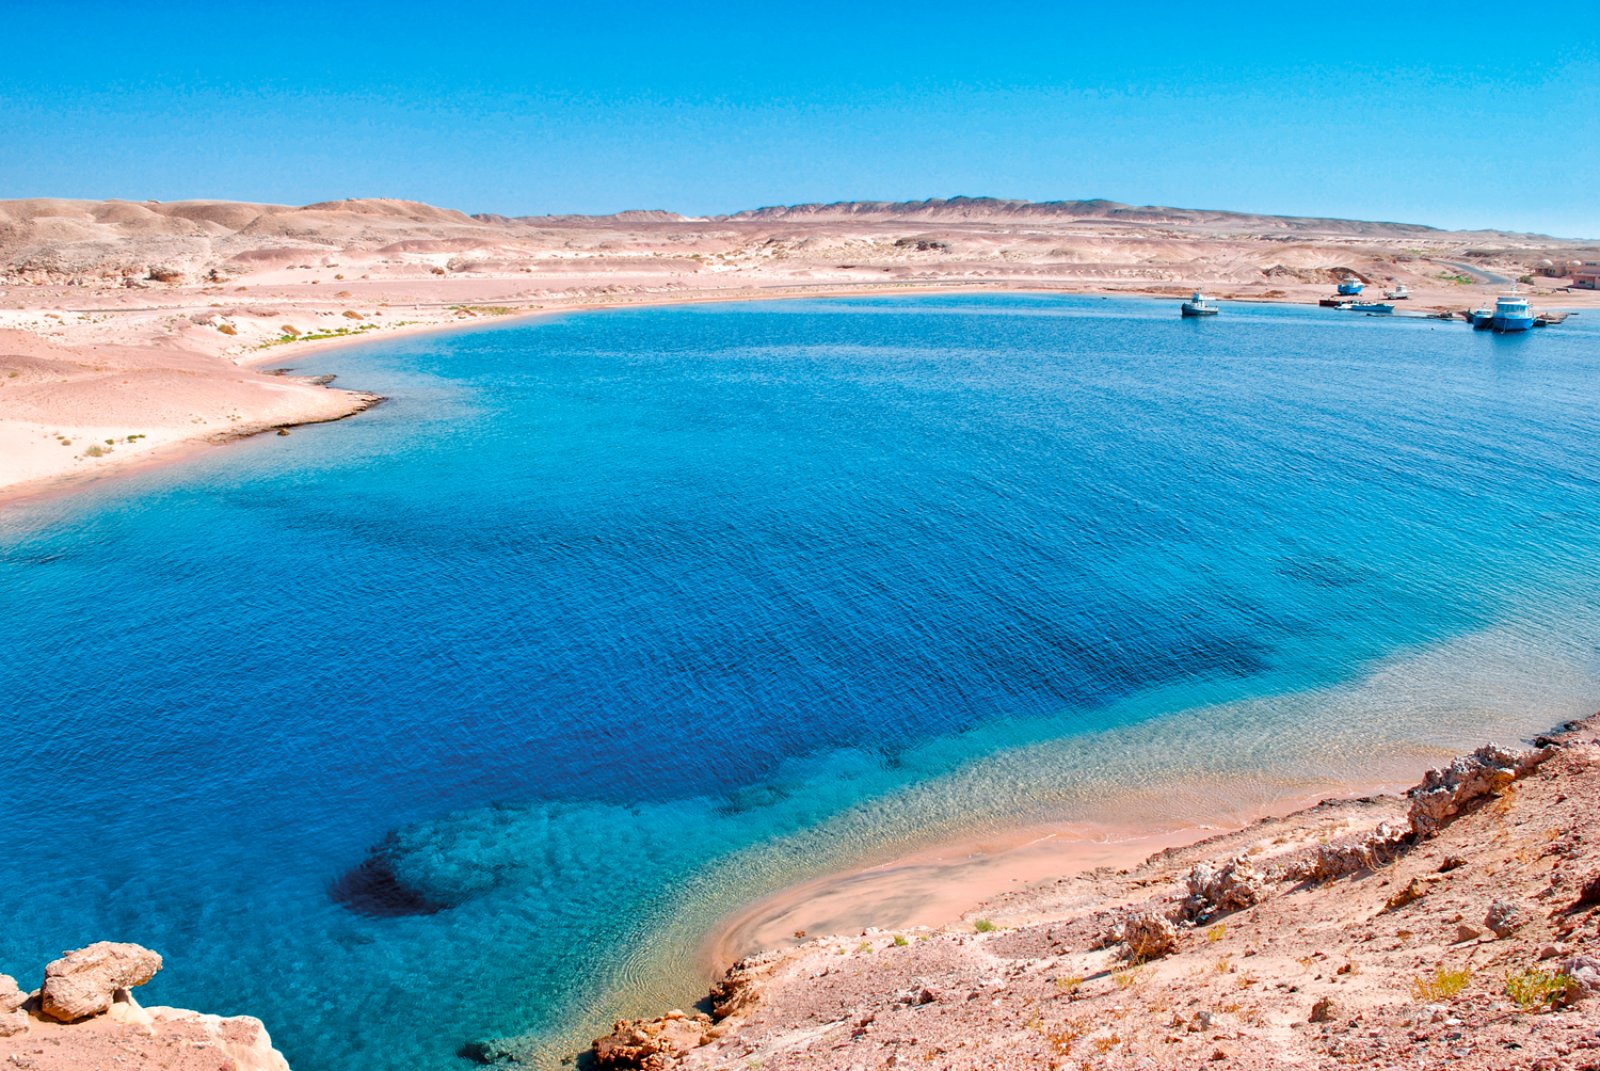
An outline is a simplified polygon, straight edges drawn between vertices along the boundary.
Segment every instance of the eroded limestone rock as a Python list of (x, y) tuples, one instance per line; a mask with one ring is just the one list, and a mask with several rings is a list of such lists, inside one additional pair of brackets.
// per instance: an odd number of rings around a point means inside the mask
[(109, 1011), (117, 991), (145, 984), (161, 969), (162, 959), (159, 954), (133, 943), (97, 942), (84, 948), (71, 952), (47, 965), (40, 995), (42, 1013), (61, 1022), (71, 1022)]
[(1285, 876), (1291, 880), (1321, 882), (1385, 865), (1398, 855), (1411, 836), (1410, 830), (1382, 821), (1375, 830), (1338, 843), (1317, 846), (1310, 855), (1286, 868)]
[(13, 978), (0, 973), (0, 1037), (10, 1037), (28, 1030), (29, 1019), (22, 1007), (29, 996), (22, 992)]
[(712, 1019), (701, 1013), (690, 1015), (680, 1010), (674, 1010), (656, 1019), (621, 1020), (616, 1023), (611, 1034), (595, 1040), (593, 1046), (595, 1065), (601, 1071), (665, 1071), (674, 1066), (683, 1055), (707, 1042), (712, 1028)]
[(1189, 894), (1184, 903), (1184, 913), (1191, 918), (1204, 918), (1219, 912), (1229, 912), (1249, 907), (1261, 901), (1266, 896), (1266, 883), (1247, 854), (1238, 854), (1220, 866), (1205, 861), (1192, 868), (1186, 879)]
[(1521, 753), (1489, 743), (1469, 755), (1457, 758), (1446, 767), (1429, 771), (1419, 785), (1411, 791), (1410, 821), (1413, 831), (1420, 837), (1430, 837), (1470, 805), (1490, 795), (1497, 795), (1518, 778), (1524, 776), (1558, 751), (1553, 745)]
[(1178, 937), (1177, 927), (1166, 916), (1150, 911), (1133, 911), (1124, 918), (1121, 928), (1123, 941), (1130, 959), (1144, 961), (1165, 956), (1176, 949)]

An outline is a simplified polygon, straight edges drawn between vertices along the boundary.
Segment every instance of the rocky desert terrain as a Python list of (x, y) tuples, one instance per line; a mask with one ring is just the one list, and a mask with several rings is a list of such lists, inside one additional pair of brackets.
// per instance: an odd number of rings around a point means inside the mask
[(1328, 803), (1154, 857), (1134, 869), (1089, 871), (1005, 893), (954, 924), (934, 929), (868, 930), (810, 938), (796, 948), (753, 955), (732, 966), (701, 1009), (617, 1024), (591, 1054), (600, 1069), (831, 1069), (924, 1067), (957, 1071), (998, 1068), (1390, 1068), (1567, 1071), (1600, 1068), (1600, 721), (1599, 715), (1516, 750), (1487, 746), (1431, 774), (1407, 794)]
[(347, 200), (296, 207), (217, 201), (167, 203), (38, 199), (0, 202), (0, 494), (17, 495), (255, 432), (346, 416), (374, 403), (373, 396), (265, 373), (319, 347), (557, 310), (623, 305), (834, 294), (991, 289), (1182, 296), (1199, 285), (1221, 300), (1315, 301), (1350, 273), (1378, 287), (1405, 283), (1413, 310), (1466, 309), (1522, 277), (1541, 307), (1600, 306), (1600, 293), (1564, 290), (1572, 261), (1600, 260), (1600, 245), (1500, 232), (1450, 232), (1412, 225), (1129, 206), (1107, 201), (1015, 202), (983, 197), (896, 203), (862, 202), (768, 208), (707, 219), (649, 210), (602, 217), (504, 217), (388, 200)]

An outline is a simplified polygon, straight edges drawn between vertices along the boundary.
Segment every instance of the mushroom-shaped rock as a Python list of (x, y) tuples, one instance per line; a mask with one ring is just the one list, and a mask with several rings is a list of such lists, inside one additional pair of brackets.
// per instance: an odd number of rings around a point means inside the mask
[(158, 953), (131, 943), (98, 942), (84, 948), (71, 952), (47, 965), (40, 995), (40, 1009), (43, 1014), (62, 1022), (70, 1022), (108, 1012), (117, 991), (145, 984), (161, 969), (162, 959)]

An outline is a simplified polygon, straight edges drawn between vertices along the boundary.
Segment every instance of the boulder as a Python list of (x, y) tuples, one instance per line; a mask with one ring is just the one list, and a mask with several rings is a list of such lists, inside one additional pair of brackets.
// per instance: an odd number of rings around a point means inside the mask
[[(217, 1062), (213, 1065), (240, 1071), (291, 1071), (282, 1053), (274, 1048), (268, 1031), (260, 1020), (249, 1016), (224, 1017), (181, 1009), (154, 1007), (147, 1010), (158, 1038), (181, 1038), (190, 1050), (207, 1053)], [(153, 1059), (146, 1063), (133, 1066), (157, 1066)]]
[(117, 991), (145, 984), (161, 969), (162, 960), (159, 954), (135, 944), (99, 942), (67, 954), (47, 965), (40, 995), (42, 1014), (62, 1022), (71, 1022), (109, 1011)]
[(1600, 958), (1587, 955), (1579, 955), (1566, 960), (1561, 971), (1574, 981), (1581, 993), (1588, 995), (1600, 994)]
[(709, 1041), (713, 1023), (709, 1017), (700, 1013), (689, 1015), (677, 1009), (655, 1019), (621, 1020), (616, 1023), (611, 1034), (595, 1040), (592, 1047), (595, 1066), (602, 1071), (668, 1071), (685, 1054)]
[(29, 996), (22, 992), (13, 978), (0, 973), (0, 1037), (8, 1037), (27, 1031), (29, 1024), (29, 1018), (23, 1007)]
[(1209, 862), (1200, 863), (1192, 869), (1186, 879), (1189, 894), (1184, 903), (1184, 913), (1191, 918), (1204, 918), (1220, 912), (1231, 912), (1252, 906), (1265, 898), (1266, 882), (1257, 871), (1248, 855), (1238, 854), (1220, 866)]
[(1485, 918), (1485, 926), (1499, 938), (1508, 937), (1526, 921), (1521, 905), (1510, 901), (1498, 900), (1493, 902)]
[(1309, 1022), (1316, 1023), (1325, 1023), (1335, 1019), (1341, 1015), (1342, 1009), (1339, 1003), (1332, 997), (1323, 997), (1315, 1002), (1312, 1007), (1309, 1018)]
[(1134, 911), (1125, 917), (1121, 925), (1122, 939), (1126, 946), (1128, 957), (1133, 960), (1144, 961), (1162, 957), (1174, 951), (1177, 945), (1178, 933), (1172, 921), (1165, 916), (1151, 911)]
[(1600, 870), (1590, 874), (1584, 881), (1577, 900), (1573, 906), (1573, 910), (1580, 910), (1591, 906), (1600, 905)]

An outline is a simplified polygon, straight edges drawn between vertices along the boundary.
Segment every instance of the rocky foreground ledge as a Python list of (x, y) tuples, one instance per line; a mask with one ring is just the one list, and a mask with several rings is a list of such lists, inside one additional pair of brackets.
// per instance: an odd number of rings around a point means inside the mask
[(1407, 794), (1331, 803), (1157, 856), (1131, 871), (1099, 871), (1000, 896), (958, 927), (828, 936), (740, 961), (711, 992), (710, 1014), (675, 1011), (657, 1019), (624, 1021), (594, 1043), (591, 1058), (600, 1071), (922, 1067), (955, 1071), (1014, 1068), (1407, 1068), (1476, 1071), (1600, 1071), (1600, 743), (1598, 714), (1516, 751), (1489, 746), (1435, 771)]
[(149, 981), (162, 967), (161, 955), (135, 944), (100, 942), (69, 953), (47, 965), (40, 989), (24, 994), (13, 977), (0, 974), (0, 1068), (28, 1071), (93, 1071), (116, 1068), (160, 1068), (175, 1071), (289, 1071), (286, 1061), (274, 1048), (263, 1024), (253, 1017), (222, 1017), (166, 1007), (141, 1008), (129, 991)]

